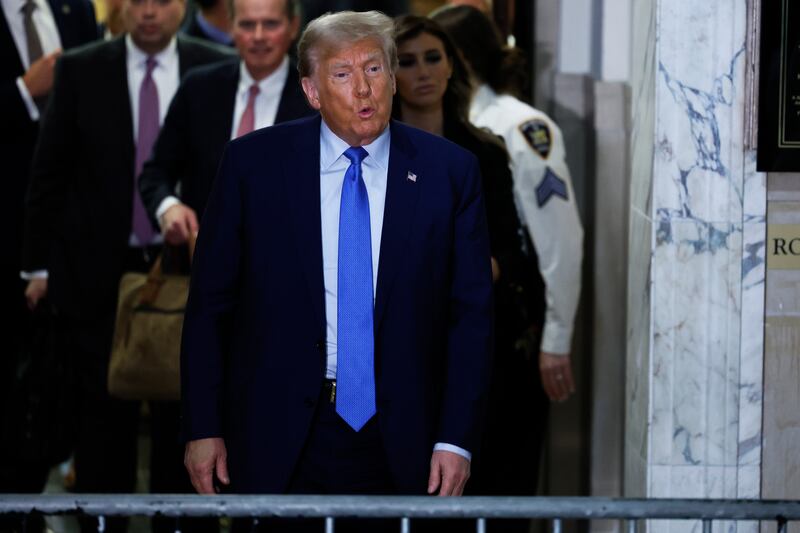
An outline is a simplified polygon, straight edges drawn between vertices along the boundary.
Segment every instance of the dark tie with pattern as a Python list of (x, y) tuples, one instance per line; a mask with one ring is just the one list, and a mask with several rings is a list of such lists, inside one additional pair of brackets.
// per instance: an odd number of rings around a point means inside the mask
[(133, 231), (140, 245), (145, 246), (150, 244), (155, 233), (144, 208), (138, 189), (138, 179), (144, 164), (150, 157), (154, 143), (158, 135), (160, 127), (159, 116), (159, 100), (157, 88), (152, 76), (153, 71), (157, 65), (156, 58), (148, 57), (146, 63), (146, 73), (139, 90), (138, 135), (137, 135), (133, 203), (133, 218), (132, 223)]
[[(22, 8), (23, 21), (26, 37), (26, 41), (29, 63), (31, 65), (43, 56), (43, 51), (41, 41), (33, 19), (33, 14), (37, 7), (36, 3), (32, 0), (27, 0)], [(33, 99), (42, 113), (47, 102), (47, 96), (41, 96)]]

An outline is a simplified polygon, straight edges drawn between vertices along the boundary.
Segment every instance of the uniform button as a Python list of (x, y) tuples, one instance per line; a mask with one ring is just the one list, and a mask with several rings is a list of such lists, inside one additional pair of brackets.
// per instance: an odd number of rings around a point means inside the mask
[(304, 405), (308, 408), (310, 408), (314, 406), (314, 400), (309, 397), (306, 397), (304, 400)]

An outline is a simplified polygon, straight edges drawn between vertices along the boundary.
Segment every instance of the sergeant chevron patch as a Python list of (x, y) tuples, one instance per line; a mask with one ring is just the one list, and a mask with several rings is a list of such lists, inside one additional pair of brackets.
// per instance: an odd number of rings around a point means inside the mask
[(528, 143), (543, 159), (547, 159), (551, 150), (552, 142), (552, 138), (549, 127), (546, 122), (540, 119), (535, 119), (522, 123), (519, 127), (520, 132), (522, 133)]
[(568, 196), (567, 187), (565, 181), (555, 174), (550, 167), (547, 167), (544, 177), (536, 189), (537, 204), (540, 208), (546, 205), (554, 195), (562, 198), (568, 201)]

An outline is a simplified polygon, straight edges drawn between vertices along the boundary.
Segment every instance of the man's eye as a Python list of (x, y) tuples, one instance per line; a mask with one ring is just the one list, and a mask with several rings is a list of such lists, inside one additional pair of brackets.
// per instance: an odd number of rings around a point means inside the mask
[(382, 69), (383, 68), (379, 65), (374, 65), (367, 68), (367, 73), (372, 74), (379, 73)]
[(349, 73), (345, 72), (337, 72), (333, 74), (333, 77), (337, 79), (346, 79), (349, 75)]
[(238, 25), (240, 29), (247, 31), (253, 31), (255, 28), (255, 23), (251, 21), (240, 21)]

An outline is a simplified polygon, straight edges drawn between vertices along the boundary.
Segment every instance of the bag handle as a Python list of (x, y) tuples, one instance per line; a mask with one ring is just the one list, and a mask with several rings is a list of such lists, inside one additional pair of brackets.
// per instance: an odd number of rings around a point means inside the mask
[[(154, 304), (160, 291), (161, 287), (166, 280), (163, 273), (162, 263), (163, 253), (160, 253), (153, 264), (148, 274), (146, 282), (140, 294), (139, 304), (149, 306)], [(190, 265), (191, 265), (196, 245), (197, 234), (193, 233), (188, 237), (187, 245)]]

